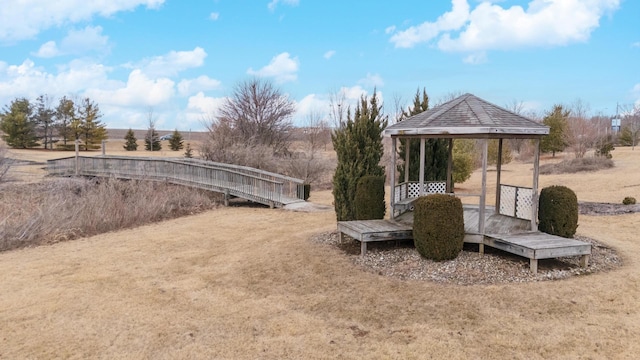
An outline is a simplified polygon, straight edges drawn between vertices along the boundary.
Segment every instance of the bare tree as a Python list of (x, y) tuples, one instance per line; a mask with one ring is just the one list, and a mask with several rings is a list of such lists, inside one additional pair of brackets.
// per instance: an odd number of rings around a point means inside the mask
[(340, 128), (346, 120), (346, 113), (348, 110), (348, 106), (345, 93), (341, 90), (337, 90), (330, 94), (329, 105), (330, 109), (329, 116), (331, 118), (334, 128)]
[(404, 115), (404, 108), (406, 104), (401, 94), (395, 93), (393, 95), (393, 103), (394, 105), (392, 118), (394, 123), (396, 123), (402, 119)]
[(589, 112), (590, 110), (589, 105), (578, 99), (571, 105), (571, 113), (568, 119), (568, 128), (566, 134), (568, 144), (572, 148), (576, 158), (583, 158), (587, 151), (595, 147), (598, 141), (598, 137), (599, 133), (597, 124), (590, 119)]
[[(524, 101), (513, 99), (505, 105), (505, 109), (506, 109), (514, 113), (519, 115), (523, 115), (524, 111)], [(520, 154), (523, 147), (527, 140), (519, 138), (517, 139), (508, 139), (509, 146), (513, 149), (519, 154)]]
[(6, 157), (7, 153), (7, 150), (5, 145), (3, 141), (0, 140), (0, 182), (2, 182), (2, 180), (7, 173), (10, 167), (11, 160), (10, 159)]
[(270, 81), (258, 78), (240, 83), (236, 86), (232, 95), (228, 97), (219, 109), (217, 118), (222, 122), (228, 124), (235, 134), (238, 140), (249, 146), (256, 145), (265, 146), (272, 149), (275, 154), (287, 154), (288, 142), (292, 125), (291, 118), (295, 111), (294, 102), (277, 88)]
[(330, 139), (330, 132), (328, 123), (319, 112), (313, 111), (307, 115), (304, 131), (304, 140), (302, 146), (301, 151), (295, 152), (289, 160), (287, 172), (290, 176), (302, 179), (307, 183), (313, 183), (319, 181), (330, 167), (329, 161), (321, 156), (320, 150), (325, 147)]
[(460, 90), (455, 90), (457, 91), (452, 91), (444, 95), (439, 98), (438, 99), (433, 107), (436, 107), (441, 105), (452, 100), (465, 94), (465, 92)]
[(145, 136), (145, 150), (152, 151), (157, 151), (161, 150), (161, 143), (159, 137), (159, 135), (156, 130), (156, 120), (153, 113), (154, 113), (153, 108), (149, 107), (147, 113), (147, 117), (148, 127), (147, 132)]

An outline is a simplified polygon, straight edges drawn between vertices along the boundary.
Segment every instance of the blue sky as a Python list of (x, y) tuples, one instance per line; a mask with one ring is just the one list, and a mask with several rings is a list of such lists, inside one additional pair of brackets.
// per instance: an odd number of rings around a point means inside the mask
[(238, 83), (256, 76), (271, 80), (296, 103), (295, 124), (304, 125), (311, 113), (328, 115), (331, 95), (341, 94), (352, 104), (363, 94), (371, 95), (375, 87), (384, 101), (386, 112), (393, 113), (398, 98), (407, 106), (418, 88), (425, 88), (434, 103), (452, 93), (469, 92), (501, 106), (522, 101), (526, 110), (542, 113), (556, 103), (568, 104), (580, 99), (589, 105), (593, 114), (615, 115), (617, 103), (627, 106), (640, 103), (640, 0), (511, 0), (367, 1), (295, 0), (107, 0), (3, 0), (0, 9), (0, 105), (6, 105), (16, 97), (34, 98), (45, 93), (56, 99), (64, 95), (77, 98), (89, 97), (99, 104), (105, 124), (114, 128), (146, 128), (150, 109), (160, 129), (201, 130), (202, 120), (210, 117)]

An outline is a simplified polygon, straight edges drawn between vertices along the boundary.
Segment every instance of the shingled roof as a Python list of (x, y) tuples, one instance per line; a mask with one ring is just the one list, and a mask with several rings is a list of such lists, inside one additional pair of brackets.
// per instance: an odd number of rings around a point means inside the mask
[(468, 93), (448, 102), (387, 127), (383, 133), (388, 136), (409, 136), (430, 135), (434, 136), (451, 135), (451, 137), (481, 137), (500, 138), (519, 137), (536, 138), (549, 134), (549, 127), (545, 126), (525, 117), (512, 112)]

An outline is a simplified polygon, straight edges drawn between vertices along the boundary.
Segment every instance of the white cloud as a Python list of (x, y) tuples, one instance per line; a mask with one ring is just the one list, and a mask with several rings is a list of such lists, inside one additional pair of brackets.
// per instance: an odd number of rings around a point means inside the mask
[(165, 0), (129, 0), (107, 1), (65, 0), (52, 1), (48, 0), (3, 0), (0, 9), (0, 42), (10, 42), (33, 38), (43, 30), (71, 23), (76, 23), (90, 20), (95, 16), (107, 17), (122, 11), (130, 11), (139, 6), (145, 6), (149, 8), (159, 8)]
[(632, 44), (632, 47), (640, 47), (640, 42), (636, 42)]
[(396, 26), (390, 26), (385, 29), (385, 34), (391, 34), (395, 32), (396, 28)]
[(327, 60), (332, 58), (336, 53), (336, 51), (334, 50), (330, 50), (326, 52), (325, 53), (323, 56)]
[(359, 80), (358, 83), (371, 88), (384, 86), (384, 81), (380, 75), (379, 74), (375, 74), (367, 73), (366, 77), (362, 79)]
[(481, 51), (479, 52), (473, 53), (464, 58), (463, 62), (470, 64), (479, 64), (487, 62), (487, 55), (485, 51)]
[(452, 0), (453, 10), (442, 15), (436, 22), (426, 22), (418, 26), (394, 33), (390, 40), (397, 47), (409, 47), (438, 38), (437, 45), (443, 51), (478, 52), (488, 50), (520, 48), (518, 47), (561, 46), (576, 42), (585, 42), (599, 25), (600, 18), (606, 14), (616, 10), (619, 6), (620, 0), (531, 0), (526, 9), (516, 5), (504, 8), (491, 2), (483, 2), (471, 11), (467, 0)]
[(139, 68), (146, 74), (152, 77), (169, 76), (175, 76), (180, 72), (188, 69), (202, 66), (207, 55), (207, 53), (201, 47), (197, 47), (191, 51), (171, 51), (165, 55), (153, 57), (153, 58), (144, 60), (138, 64), (134, 65), (128, 65), (129, 67), (134, 69)]
[(178, 91), (181, 96), (188, 96), (192, 94), (204, 91), (213, 90), (220, 88), (221, 83), (219, 80), (213, 79), (205, 75), (202, 75), (197, 78), (193, 79), (184, 79), (179, 82), (178, 87)]
[(220, 14), (217, 12), (212, 12), (209, 17), (211, 20), (215, 21), (219, 19)]
[(290, 53), (285, 52), (273, 57), (269, 64), (258, 70), (254, 70), (250, 67), (247, 71), (247, 74), (263, 77), (273, 77), (277, 83), (283, 83), (297, 80), (297, 72), (299, 68), (299, 61), (297, 57), (291, 58)]
[(34, 54), (35, 56), (45, 58), (49, 58), (57, 56), (61, 54), (61, 53), (57, 46), (55, 41), (49, 41), (45, 43), (39, 48), (39, 49), (37, 53)]
[(121, 106), (156, 106), (168, 101), (174, 96), (174, 82), (167, 78), (158, 78), (154, 79), (150, 78), (140, 70), (136, 69), (130, 73), (126, 84), (121, 83), (114, 89), (87, 89), (86, 94), (100, 104), (105, 104)]
[(299, 0), (271, 0), (273, 1), (269, 2), (267, 6), (269, 10), (273, 12), (280, 3), (292, 6), (296, 6), (299, 5)]
[(55, 41), (49, 41), (42, 45), (36, 54), (36, 56), (47, 58), (69, 54), (81, 54), (90, 50), (95, 50), (105, 52), (109, 51), (108, 38), (107, 36), (102, 35), (102, 27), (98, 26), (88, 26), (81, 30), (70, 30), (65, 38), (61, 42), (59, 48)]
[(224, 102), (226, 98), (217, 98), (205, 96), (203, 92), (200, 92), (195, 95), (190, 97), (185, 112), (185, 119), (189, 122), (201, 122), (215, 115), (220, 107)]
[(460, 29), (468, 20), (470, 7), (466, 0), (452, 0), (453, 10), (440, 16), (435, 22), (426, 22), (418, 26), (413, 26), (406, 30), (395, 33), (390, 40), (396, 47), (407, 48), (412, 47), (421, 42), (427, 42), (435, 38), (442, 32)]

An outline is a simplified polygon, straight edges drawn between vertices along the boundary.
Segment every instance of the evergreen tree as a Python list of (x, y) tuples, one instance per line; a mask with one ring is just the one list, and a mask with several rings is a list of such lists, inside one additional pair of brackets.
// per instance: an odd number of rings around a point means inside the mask
[(3, 139), (7, 145), (13, 148), (29, 148), (37, 146), (36, 124), (32, 117), (32, 107), (27, 98), (17, 98), (11, 102), (8, 108), (5, 105), (5, 111), (0, 116), (0, 130), (4, 132)]
[(568, 118), (570, 114), (570, 110), (564, 110), (562, 105), (554, 105), (552, 111), (545, 116), (542, 123), (550, 127), (550, 131), (548, 135), (541, 138), (540, 148), (541, 152), (551, 152), (553, 157), (555, 157), (555, 153), (563, 151), (567, 145), (566, 137), (566, 133), (568, 125)]
[(125, 145), (122, 147), (127, 151), (136, 151), (138, 146), (136, 137), (132, 129), (130, 128), (127, 132), (124, 138), (125, 140)]
[[(498, 157), (499, 139), (490, 139), (488, 145), (488, 157), (487, 159), (488, 165), (497, 165)], [(512, 155), (510, 146), (508, 141), (503, 141), (501, 164), (509, 164), (512, 160)]]
[(51, 107), (51, 98), (47, 95), (40, 95), (36, 101), (34, 118), (38, 128), (39, 137), (43, 140), (44, 149), (53, 148), (52, 144), (55, 116), (55, 112)]
[(189, 158), (193, 158), (193, 152), (190, 143), (187, 143), (185, 150), (184, 157)]
[(78, 108), (79, 121), (80, 121), (78, 128), (80, 136), (84, 143), (85, 149), (87, 151), (96, 147), (96, 145), (101, 143), (101, 141), (107, 139), (107, 132), (104, 124), (99, 120), (101, 116), (98, 105), (88, 98), (84, 98)]
[(147, 133), (145, 137), (145, 150), (150, 151), (160, 151), (162, 147), (161, 143), (159, 139), (159, 135), (155, 129), (154, 127), (150, 127), (147, 131)]
[(471, 139), (455, 139), (453, 142), (453, 147), (452, 151), (453, 161), (452, 177), (454, 183), (463, 183), (470, 178), (475, 166), (475, 160), (474, 156), (476, 149), (475, 141)]
[[(448, 139), (426, 139), (425, 144), (425, 181), (442, 181), (446, 180), (448, 153)], [(410, 142), (409, 177), (409, 181), (419, 181), (420, 157), (420, 139), (412, 139)], [(400, 121), (428, 110), (429, 108), (429, 98), (424, 87), (421, 96), (419, 89), (416, 92), (414, 99), (413, 106), (406, 111), (399, 120)], [(403, 162), (398, 165), (397, 168), (401, 178), (404, 182), (406, 151), (406, 140), (402, 140), (399, 145), (399, 151), (398, 156)]]
[(183, 144), (183, 138), (180, 132), (176, 129), (175, 129), (169, 142), (170, 149), (174, 151), (178, 151), (182, 149), (183, 149), (184, 145)]
[(384, 168), (379, 164), (383, 154), (382, 131), (387, 125), (387, 117), (382, 114), (382, 106), (379, 106), (376, 91), (368, 102), (366, 97), (362, 96), (352, 118), (350, 109), (347, 114), (347, 121), (332, 133), (332, 140), (334, 148), (337, 154), (338, 162), (333, 179), (333, 190), (335, 210), (338, 221), (355, 220), (355, 197), (357, 182), (363, 175), (384, 176)]
[(69, 100), (66, 96), (61, 98), (58, 105), (55, 110), (55, 114), (58, 131), (58, 135), (59, 135), (63, 142), (63, 148), (66, 148), (68, 141), (72, 141), (76, 139), (73, 133), (71, 126), (72, 122), (76, 119), (75, 106), (74, 102), (70, 99)]

